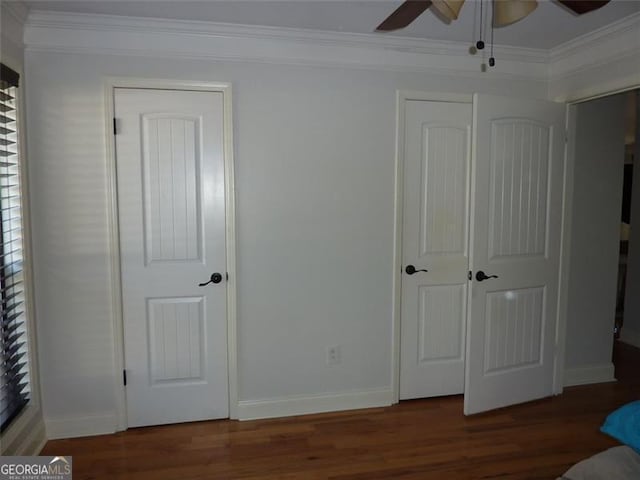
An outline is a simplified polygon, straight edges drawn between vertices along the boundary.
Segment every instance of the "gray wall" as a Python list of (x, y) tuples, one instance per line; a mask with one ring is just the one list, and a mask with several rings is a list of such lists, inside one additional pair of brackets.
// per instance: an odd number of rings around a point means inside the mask
[[(540, 83), (507, 79), (431, 75), (345, 69), (117, 56), (27, 52), (30, 146), (33, 161), (32, 192), (39, 329), (47, 341), (40, 345), (45, 416), (52, 425), (83, 419), (106, 426), (115, 413), (114, 385), (121, 377), (114, 369), (114, 335), (112, 321), (104, 110), (104, 76), (118, 76), (230, 81), (233, 85), (238, 237), (238, 337), (240, 401), (391, 389), (392, 305), (396, 89), (470, 93), (476, 91), (543, 98), (547, 91)], [(325, 364), (326, 345), (342, 345), (342, 362), (336, 369)]]
[(565, 360), (567, 369), (582, 368), (608, 368), (613, 371), (611, 363), (616, 300), (624, 153), (624, 94), (578, 104), (575, 108), (575, 162), (568, 305), (566, 355)]

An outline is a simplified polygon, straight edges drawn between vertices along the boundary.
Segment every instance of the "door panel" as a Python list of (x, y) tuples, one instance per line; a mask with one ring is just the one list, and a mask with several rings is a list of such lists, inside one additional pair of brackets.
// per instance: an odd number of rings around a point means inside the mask
[(462, 393), (464, 385), (464, 344), (466, 309), (468, 258), (468, 184), (471, 113), (471, 104), (444, 102), (407, 101), (405, 112), (404, 211), (403, 230), (403, 268), (409, 265), (428, 270), (410, 275), (403, 270), (402, 288), (400, 398), (405, 399)]
[(471, 260), (474, 276), (480, 271), (498, 277), (480, 281), (474, 278), (471, 284), (469, 327), (467, 341), (467, 366), (465, 390), (465, 413), (470, 414), (551, 395), (555, 354), (564, 159), (564, 105), (548, 102), (477, 95), (474, 122), (475, 151), (472, 220), (472, 249)]
[(149, 329), (150, 377), (152, 385), (189, 380), (196, 381), (203, 381), (202, 374), (204, 370), (204, 320), (203, 297), (181, 298), (148, 299)]
[[(223, 93), (207, 92), (116, 88), (114, 97), (118, 129), (116, 145), (123, 309), (128, 425), (131, 427), (228, 417), (228, 404), (226, 306), (225, 268), (226, 264), (223, 135)], [(213, 272), (222, 272), (222, 283), (198, 287), (199, 283), (207, 281)]]
[(549, 127), (524, 119), (513, 118), (493, 119), (491, 134), (491, 191), (489, 221), (489, 258), (544, 255), (546, 251), (549, 151), (550, 131)]
[(198, 118), (179, 118), (163, 115), (150, 115), (144, 114), (142, 118), (143, 183), (147, 194), (145, 200), (145, 231), (147, 264), (156, 261), (191, 260), (201, 260), (202, 238), (199, 229), (199, 221), (201, 207), (198, 189), (198, 180), (201, 176), (198, 150), (201, 127)]
[(487, 324), (485, 336), (484, 373), (503, 372), (533, 365), (540, 365), (541, 358), (543, 309), (544, 301), (544, 288), (533, 288), (492, 292), (487, 294), (486, 312)]
[(466, 290), (465, 285), (438, 285), (434, 286), (424, 286), (419, 288), (419, 332), (418, 339), (420, 343), (419, 358), (420, 363), (437, 360), (451, 360), (456, 361), (462, 358), (463, 347), (462, 342), (462, 327), (464, 323), (464, 315), (466, 299)]
[(433, 255), (465, 255), (467, 248), (467, 219), (466, 196), (468, 138), (469, 130), (463, 125), (428, 123), (422, 125), (422, 135), (423, 147), (420, 177), (421, 183), (420, 242), (420, 252), (419, 259)]

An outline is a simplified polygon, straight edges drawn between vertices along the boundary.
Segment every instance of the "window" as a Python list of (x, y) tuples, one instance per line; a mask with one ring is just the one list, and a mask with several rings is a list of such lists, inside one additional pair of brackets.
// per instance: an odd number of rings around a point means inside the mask
[(23, 265), (22, 206), (20, 168), (20, 156), (18, 136), (18, 93), (19, 75), (4, 65), (0, 64), (0, 260), (0, 297), (1, 301), (0, 342), (0, 431), (5, 431), (11, 422), (29, 402), (30, 396), (28, 361), (27, 321), (25, 307)]

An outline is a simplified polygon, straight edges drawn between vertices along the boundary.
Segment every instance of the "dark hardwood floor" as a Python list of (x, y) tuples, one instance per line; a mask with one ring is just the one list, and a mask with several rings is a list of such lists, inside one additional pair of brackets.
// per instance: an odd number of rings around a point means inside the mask
[(640, 398), (640, 350), (619, 343), (615, 348), (616, 373), (619, 382), (568, 388), (563, 395), (468, 418), (462, 415), (462, 396), (402, 402), (392, 407), (248, 422), (216, 421), (136, 429), (111, 435), (47, 442), (42, 455), (73, 455), (74, 479), (338, 479), (342, 480), (371, 479), (555, 479), (574, 463), (604, 449), (617, 445), (616, 441), (599, 432), (599, 427), (607, 414), (622, 404)]

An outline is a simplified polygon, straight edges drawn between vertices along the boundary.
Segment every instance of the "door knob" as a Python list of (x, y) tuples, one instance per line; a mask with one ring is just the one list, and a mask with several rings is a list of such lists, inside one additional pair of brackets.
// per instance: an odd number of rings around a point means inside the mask
[(408, 275), (412, 275), (416, 273), (417, 272), (428, 272), (428, 270), (424, 269), (417, 269), (412, 265), (407, 265), (405, 269), (405, 271)]
[(220, 273), (216, 272), (214, 273), (213, 273), (208, 281), (204, 283), (200, 283), (199, 286), (202, 287), (207, 285), (210, 283), (219, 284), (222, 280), (222, 276)]
[(480, 282), (488, 279), (495, 278), (500, 278), (496, 275), (490, 275), (488, 276), (481, 270), (476, 273), (476, 280)]

